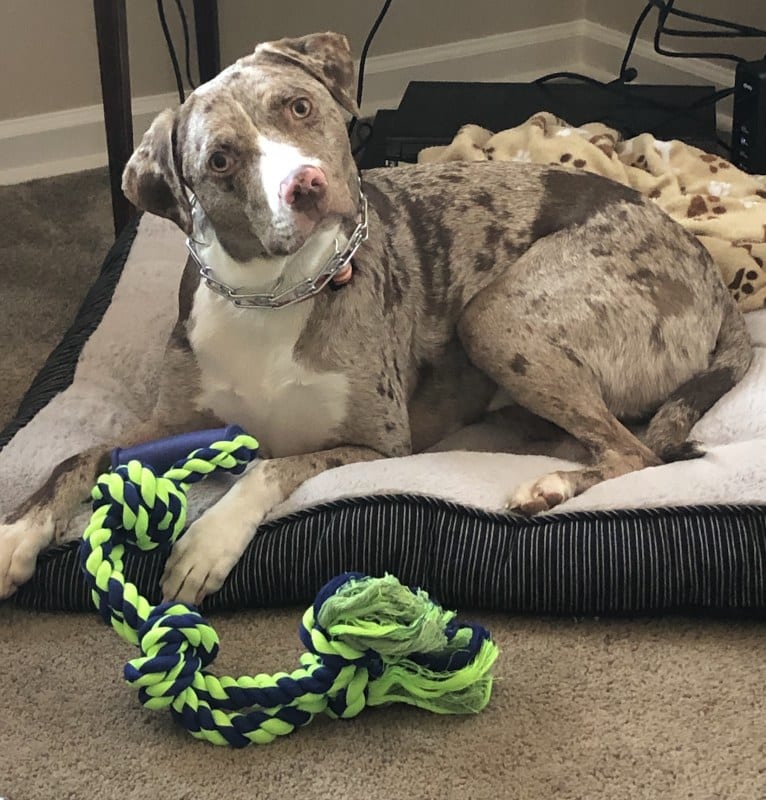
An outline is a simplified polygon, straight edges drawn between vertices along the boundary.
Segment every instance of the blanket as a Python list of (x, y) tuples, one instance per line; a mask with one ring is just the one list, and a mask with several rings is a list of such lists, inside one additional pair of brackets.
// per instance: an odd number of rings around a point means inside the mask
[(631, 187), (651, 198), (667, 213), (700, 239), (720, 268), (725, 281), (743, 312), (766, 307), (766, 176), (753, 176), (741, 171), (724, 159), (676, 140), (662, 141), (647, 133), (626, 140), (616, 131), (600, 123), (590, 123), (576, 128), (546, 111), (534, 115), (520, 126), (494, 133), (474, 125), (463, 126), (448, 146), (425, 148), (418, 157), (422, 163), (454, 160), (485, 161), (489, 160), (522, 161), (557, 165), (594, 172)]
[[(0, 451), (0, 517), (41, 483), (55, 464), (88, 446), (118, 437), (149, 413), (156, 397), (164, 344), (175, 322), (177, 290), (186, 257), (183, 235), (169, 222), (145, 215), (106, 315), (81, 352), (72, 385), (55, 398)], [(755, 362), (744, 380), (716, 404), (692, 432), (709, 449), (706, 458), (648, 469), (600, 484), (556, 509), (561, 511), (723, 503), (760, 503), (766, 498), (766, 309), (748, 315), (747, 322), (756, 347)], [(477, 425), (460, 432), (429, 452), (413, 456), (339, 467), (311, 479), (271, 514), (272, 518), (332, 499), (383, 493), (426, 494), (493, 511), (502, 509), (512, 489), (520, 482), (536, 478), (552, 470), (573, 467), (564, 450), (557, 452), (559, 457), (519, 454), (514, 430), (499, 431), (490, 425)], [(200, 483), (192, 491), (190, 520), (226, 490), (228, 482), (223, 480)], [(71, 537), (79, 536), (87, 511), (70, 525)]]

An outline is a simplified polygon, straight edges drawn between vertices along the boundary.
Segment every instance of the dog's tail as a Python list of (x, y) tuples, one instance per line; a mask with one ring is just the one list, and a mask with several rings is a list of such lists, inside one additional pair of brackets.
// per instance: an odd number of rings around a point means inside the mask
[(753, 354), (751, 341), (742, 315), (738, 310), (733, 299), (727, 292), (724, 314), (716, 346), (707, 369), (695, 376), (679, 387), (657, 411), (642, 438), (644, 443), (666, 463), (674, 461), (697, 458), (705, 454), (699, 444), (687, 438), (692, 427), (713, 405), (721, 397), (742, 379), (750, 365)]

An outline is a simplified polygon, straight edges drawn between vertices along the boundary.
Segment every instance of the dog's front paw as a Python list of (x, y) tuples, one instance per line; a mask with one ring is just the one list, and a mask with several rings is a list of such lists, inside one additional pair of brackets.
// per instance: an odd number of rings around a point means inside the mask
[(508, 502), (506, 508), (511, 511), (529, 516), (549, 510), (574, 496), (574, 486), (566, 473), (553, 472), (535, 481), (528, 482), (519, 487)]
[(201, 516), (175, 544), (166, 564), (161, 583), (164, 600), (175, 600), (189, 604), (199, 605), (206, 596), (219, 590), (244, 551), (251, 538), (254, 527), (242, 525), (233, 520), (224, 518), (213, 508)]
[(23, 518), (8, 524), (0, 524), (0, 599), (7, 599), (24, 583), (31, 578), (35, 570), (38, 553), (50, 542), (53, 535), (53, 522), (48, 518), (40, 520)]

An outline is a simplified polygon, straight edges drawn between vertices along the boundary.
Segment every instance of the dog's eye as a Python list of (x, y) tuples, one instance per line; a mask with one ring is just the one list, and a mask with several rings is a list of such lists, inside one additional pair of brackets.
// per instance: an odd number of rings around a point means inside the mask
[(223, 151), (217, 151), (209, 158), (208, 162), (209, 168), (215, 172), (223, 173), (229, 170), (233, 163), (232, 157)]
[(292, 101), (290, 108), (293, 115), (294, 116), (299, 119), (305, 119), (311, 112), (312, 106), (309, 100), (305, 96)]

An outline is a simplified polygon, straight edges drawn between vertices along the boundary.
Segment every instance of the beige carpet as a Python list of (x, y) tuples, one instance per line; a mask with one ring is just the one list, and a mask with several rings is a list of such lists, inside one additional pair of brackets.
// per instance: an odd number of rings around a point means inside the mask
[[(230, 752), (197, 742), (173, 725), (168, 715), (144, 710), (121, 680), (122, 663), (136, 653), (93, 615), (33, 614), (6, 605), (0, 606), (0, 798), (7, 800), (189, 798), (221, 797), (283, 800), (296, 797), (383, 800), (440, 798), (468, 800), (603, 798), (739, 798), (753, 800), (766, 797), (766, 639), (764, 625), (677, 619), (629, 621), (513, 618), (483, 613), (471, 615), (491, 628), (502, 649), (491, 707), (475, 718), (441, 718), (403, 707), (369, 711), (347, 724), (322, 719), (291, 737), (264, 748)], [(5, 380), (0, 383), (0, 420), (6, 421), (27, 383), (70, 320), (108, 244), (110, 220), (105, 175), (99, 172), (0, 189), (0, 346)], [(217, 615), (212, 620), (223, 640), (215, 670), (220, 674), (242, 674), (293, 668), (300, 648), (296, 633), (300, 609)]]

